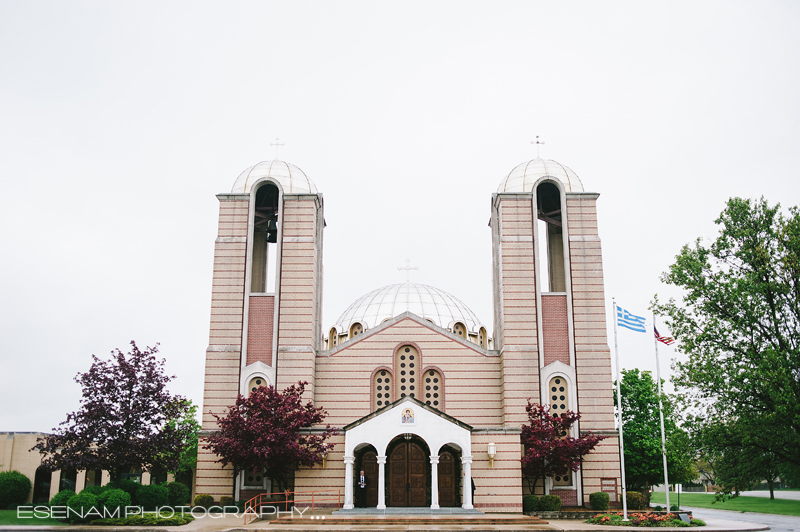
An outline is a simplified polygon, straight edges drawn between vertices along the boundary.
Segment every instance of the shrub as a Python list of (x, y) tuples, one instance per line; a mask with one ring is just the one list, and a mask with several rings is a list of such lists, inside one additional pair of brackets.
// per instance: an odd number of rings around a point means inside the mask
[(72, 490), (63, 490), (59, 492), (51, 499), (50, 504), (51, 507), (58, 506), (66, 506), (69, 499), (77, 494)]
[(147, 511), (155, 510), (157, 508), (168, 504), (169, 496), (169, 490), (165, 486), (159, 485), (142, 485), (136, 492), (136, 502), (140, 505)]
[(207, 509), (211, 507), (214, 503), (213, 496), (206, 494), (198, 494), (194, 499), (194, 506), (202, 507)]
[(220, 498), (219, 505), (223, 507), (228, 506), (234, 506), (234, 501), (233, 497), (227, 496), (223, 496), (221, 497)]
[(106, 485), (112, 488), (121, 489), (126, 492), (131, 496), (132, 504), (139, 504), (139, 502), (136, 498), (136, 493), (141, 485), (141, 484), (135, 481), (128, 479), (124, 479), (120, 480), (114, 481)]
[(654, 508), (655, 511), (659, 511), (659, 512), (664, 510), (664, 507), (660, 506), (661, 505), (656, 505)]
[(645, 502), (644, 498), (640, 492), (632, 491), (628, 491), (626, 496), (627, 506), (628, 510), (640, 510), (645, 509)]
[(29, 478), (20, 472), (15, 470), (0, 473), (0, 509), (4, 509), (12, 505), (16, 506), (25, 502), (32, 488), (32, 484)]
[(678, 511), (680, 510), (678, 506), (674, 504), (670, 506), (670, 511)]
[(103, 510), (103, 515), (114, 515), (118, 509), (120, 516), (124, 514), (124, 507), (132, 505), (132, 498), (128, 493), (120, 489), (113, 488), (111, 489), (107, 489), (98, 496), (98, 502), (101, 506)]
[[(67, 506), (71, 511), (68, 510), (67, 517), (72, 522), (85, 522), (90, 520), (99, 518), (103, 515), (96, 496), (90, 493), (82, 493), (75, 495), (68, 500)], [(94, 512), (89, 511), (94, 508)]]
[(603, 492), (595, 492), (590, 494), (590, 506), (592, 510), (597, 511), (603, 511), (608, 509), (609, 505), (610, 498), (608, 494)]
[(149, 514), (142, 516), (138, 515), (130, 516), (126, 518), (109, 518), (93, 520), (90, 524), (94, 525), (117, 526), (127, 526), (140, 527), (145, 526), (149, 527), (154, 526), (178, 526), (186, 524), (194, 520), (192, 516), (188, 514), (183, 515), (177, 514), (170, 518), (160, 518), (153, 514)]
[(171, 482), (166, 485), (169, 492), (168, 504), (174, 507), (186, 505), (191, 502), (191, 489), (181, 482)]
[(691, 518), (691, 524), (694, 526), (706, 526), (706, 523), (702, 520), (698, 518)]
[(556, 495), (543, 495), (539, 500), (539, 511), (553, 511), (557, 512), (560, 511), (562, 502), (560, 498)]
[(99, 495), (106, 491), (109, 487), (92, 486), (88, 486), (83, 489), (80, 493), (89, 493), (99, 497)]
[(523, 512), (533, 512), (539, 510), (539, 498), (535, 495), (525, 495), (522, 500), (523, 508)]

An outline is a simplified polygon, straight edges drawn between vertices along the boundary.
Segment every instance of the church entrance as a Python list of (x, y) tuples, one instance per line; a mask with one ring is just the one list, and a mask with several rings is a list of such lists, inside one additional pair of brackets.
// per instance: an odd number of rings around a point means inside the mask
[(461, 498), (459, 495), (460, 473), (459, 462), (455, 451), (447, 447), (439, 454), (438, 473), (439, 501), (440, 507), (455, 507), (461, 505)]
[(430, 464), (429, 453), (424, 442), (417, 437), (408, 440), (401, 438), (391, 445), (388, 455), (389, 476), (389, 495), (388, 506), (397, 507), (421, 507), (429, 505), (428, 491)]
[(361, 497), (365, 500), (361, 501), (356, 500), (357, 506), (362, 505), (365, 507), (376, 507), (378, 503), (378, 489), (379, 479), (377, 459), (377, 453), (371, 444), (361, 453), (357, 462), (358, 467), (355, 476), (355, 481), (356, 485), (355, 492), (358, 496), (359, 490), (357, 486), (360, 471), (363, 470), (366, 482), (365, 494)]

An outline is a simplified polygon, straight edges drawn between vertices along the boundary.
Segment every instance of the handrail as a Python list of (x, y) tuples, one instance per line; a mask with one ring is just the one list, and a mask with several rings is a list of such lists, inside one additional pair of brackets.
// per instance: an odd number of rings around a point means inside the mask
[[(288, 512), (290, 504), (294, 507), (297, 495), (311, 495), (311, 504), (310, 509), (314, 510), (316, 505), (321, 502), (336, 501), (337, 508), (341, 508), (341, 489), (331, 490), (292, 491), (288, 490), (281, 492), (261, 493), (245, 502), (244, 509), (244, 525), (248, 524), (260, 516), (259, 512), (262, 506), (272, 505), (277, 506), (284, 505), (284, 511)], [(262, 499), (269, 498), (276, 495), (281, 497), (285, 500), (279, 501), (269, 501), (270, 505)]]

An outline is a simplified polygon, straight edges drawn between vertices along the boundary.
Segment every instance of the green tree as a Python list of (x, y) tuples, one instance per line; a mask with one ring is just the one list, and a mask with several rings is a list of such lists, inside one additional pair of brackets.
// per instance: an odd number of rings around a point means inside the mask
[[(649, 486), (663, 483), (664, 478), (658, 390), (656, 382), (649, 371), (642, 372), (638, 369), (622, 370), (622, 379), (620, 389), (622, 396), (623, 424), (623, 437), (625, 460), (625, 469), (627, 489), (646, 493)], [(688, 434), (678, 426), (675, 413), (675, 400), (666, 393), (662, 393), (668, 469), (670, 483), (684, 483), (694, 480), (697, 474), (693, 465), (695, 454)], [(616, 402), (616, 381), (613, 394)]]
[(750, 489), (762, 480), (766, 481), (770, 490), (770, 498), (774, 500), (774, 487), (782, 472), (779, 461), (770, 453), (744, 443), (736, 423), (723, 424), (698, 422), (697, 426), (701, 427), (694, 438), (713, 473), (713, 480), (718, 487), (717, 500), (738, 496), (739, 492)]
[[(655, 305), (657, 312), (668, 317), (667, 322), (679, 343), (679, 351), (688, 355), (687, 359), (675, 363), (675, 383), (686, 404), (697, 409), (697, 420), (707, 432), (723, 426), (734, 432), (742, 450), (750, 448), (775, 461), (783, 468), (800, 469), (800, 212), (793, 206), (785, 216), (778, 206), (770, 207), (764, 198), (757, 200), (731, 198), (715, 223), (720, 227), (719, 235), (711, 242), (696, 241), (693, 245), (684, 246), (667, 272), (662, 275), (662, 281), (683, 290), (681, 299)], [(715, 448), (716, 456), (724, 456), (726, 448)]]
[(198, 450), (199, 434), (201, 426), (197, 418), (198, 407), (192, 401), (187, 399), (185, 402), (185, 408), (178, 419), (172, 420), (168, 423), (177, 430), (181, 426), (184, 430), (180, 431), (184, 436), (180, 451), (179, 464), (174, 473), (188, 472), (196, 468)]

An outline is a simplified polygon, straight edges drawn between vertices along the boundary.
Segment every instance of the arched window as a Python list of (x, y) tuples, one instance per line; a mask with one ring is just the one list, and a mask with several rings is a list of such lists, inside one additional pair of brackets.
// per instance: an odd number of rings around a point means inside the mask
[[(567, 380), (562, 376), (555, 376), (549, 380), (549, 402), (551, 409), (551, 413), (554, 417), (562, 414), (569, 410), (569, 390)], [(553, 486), (572, 486), (572, 473), (568, 471), (563, 475), (555, 475), (553, 478)]]
[(376, 371), (373, 378), (373, 411), (384, 407), (391, 403), (393, 395), (392, 390), (393, 378), (391, 372), (387, 369), (381, 369)]
[(257, 376), (250, 379), (247, 390), (248, 390), (248, 394), (256, 390), (256, 387), (264, 386), (268, 383), (264, 377)]
[(444, 382), (441, 373), (435, 369), (428, 368), (424, 372), (422, 379), (422, 394), (420, 400), (423, 400), (426, 404), (443, 411), (444, 405)]
[(243, 489), (264, 489), (269, 483), (269, 479), (265, 475), (263, 469), (255, 473), (248, 470), (242, 472), (243, 484)]
[(463, 323), (459, 322), (456, 322), (453, 326), (453, 332), (457, 335), (465, 339), (467, 339), (467, 331), (466, 327)]
[(337, 345), (338, 334), (337, 331), (336, 327), (332, 327), (330, 330), (329, 334), (328, 343), (328, 349), (331, 349)]
[(563, 240), (561, 195), (559, 189), (554, 183), (544, 182), (537, 187), (536, 194), (537, 198), (538, 236), (539, 265), (540, 271), (539, 277), (542, 283), (541, 292), (566, 292)]
[(266, 293), (275, 291), (275, 274), (277, 250), (277, 227), (279, 190), (273, 183), (266, 183), (259, 187), (255, 195), (253, 230), (251, 288), (251, 293)]
[(408, 396), (418, 398), (417, 388), (420, 364), (420, 357), (418, 351), (412, 345), (406, 345), (398, 349), (396, 355), (395, 370), (398, 380), (396, 389), (398, 398), (402, 398)]
[(350, 338), (354, 338), (354, 337), (363, 333), (364, 331), (363, 327), (360, 323), (356, 322), (351, 325), (350, 330)]
[(488, 344), (487, 339), (487, 335), (486, 330), (484, 327), (480, 327), (478, 336), (479, 344), (482, 348), (486, 349)]

